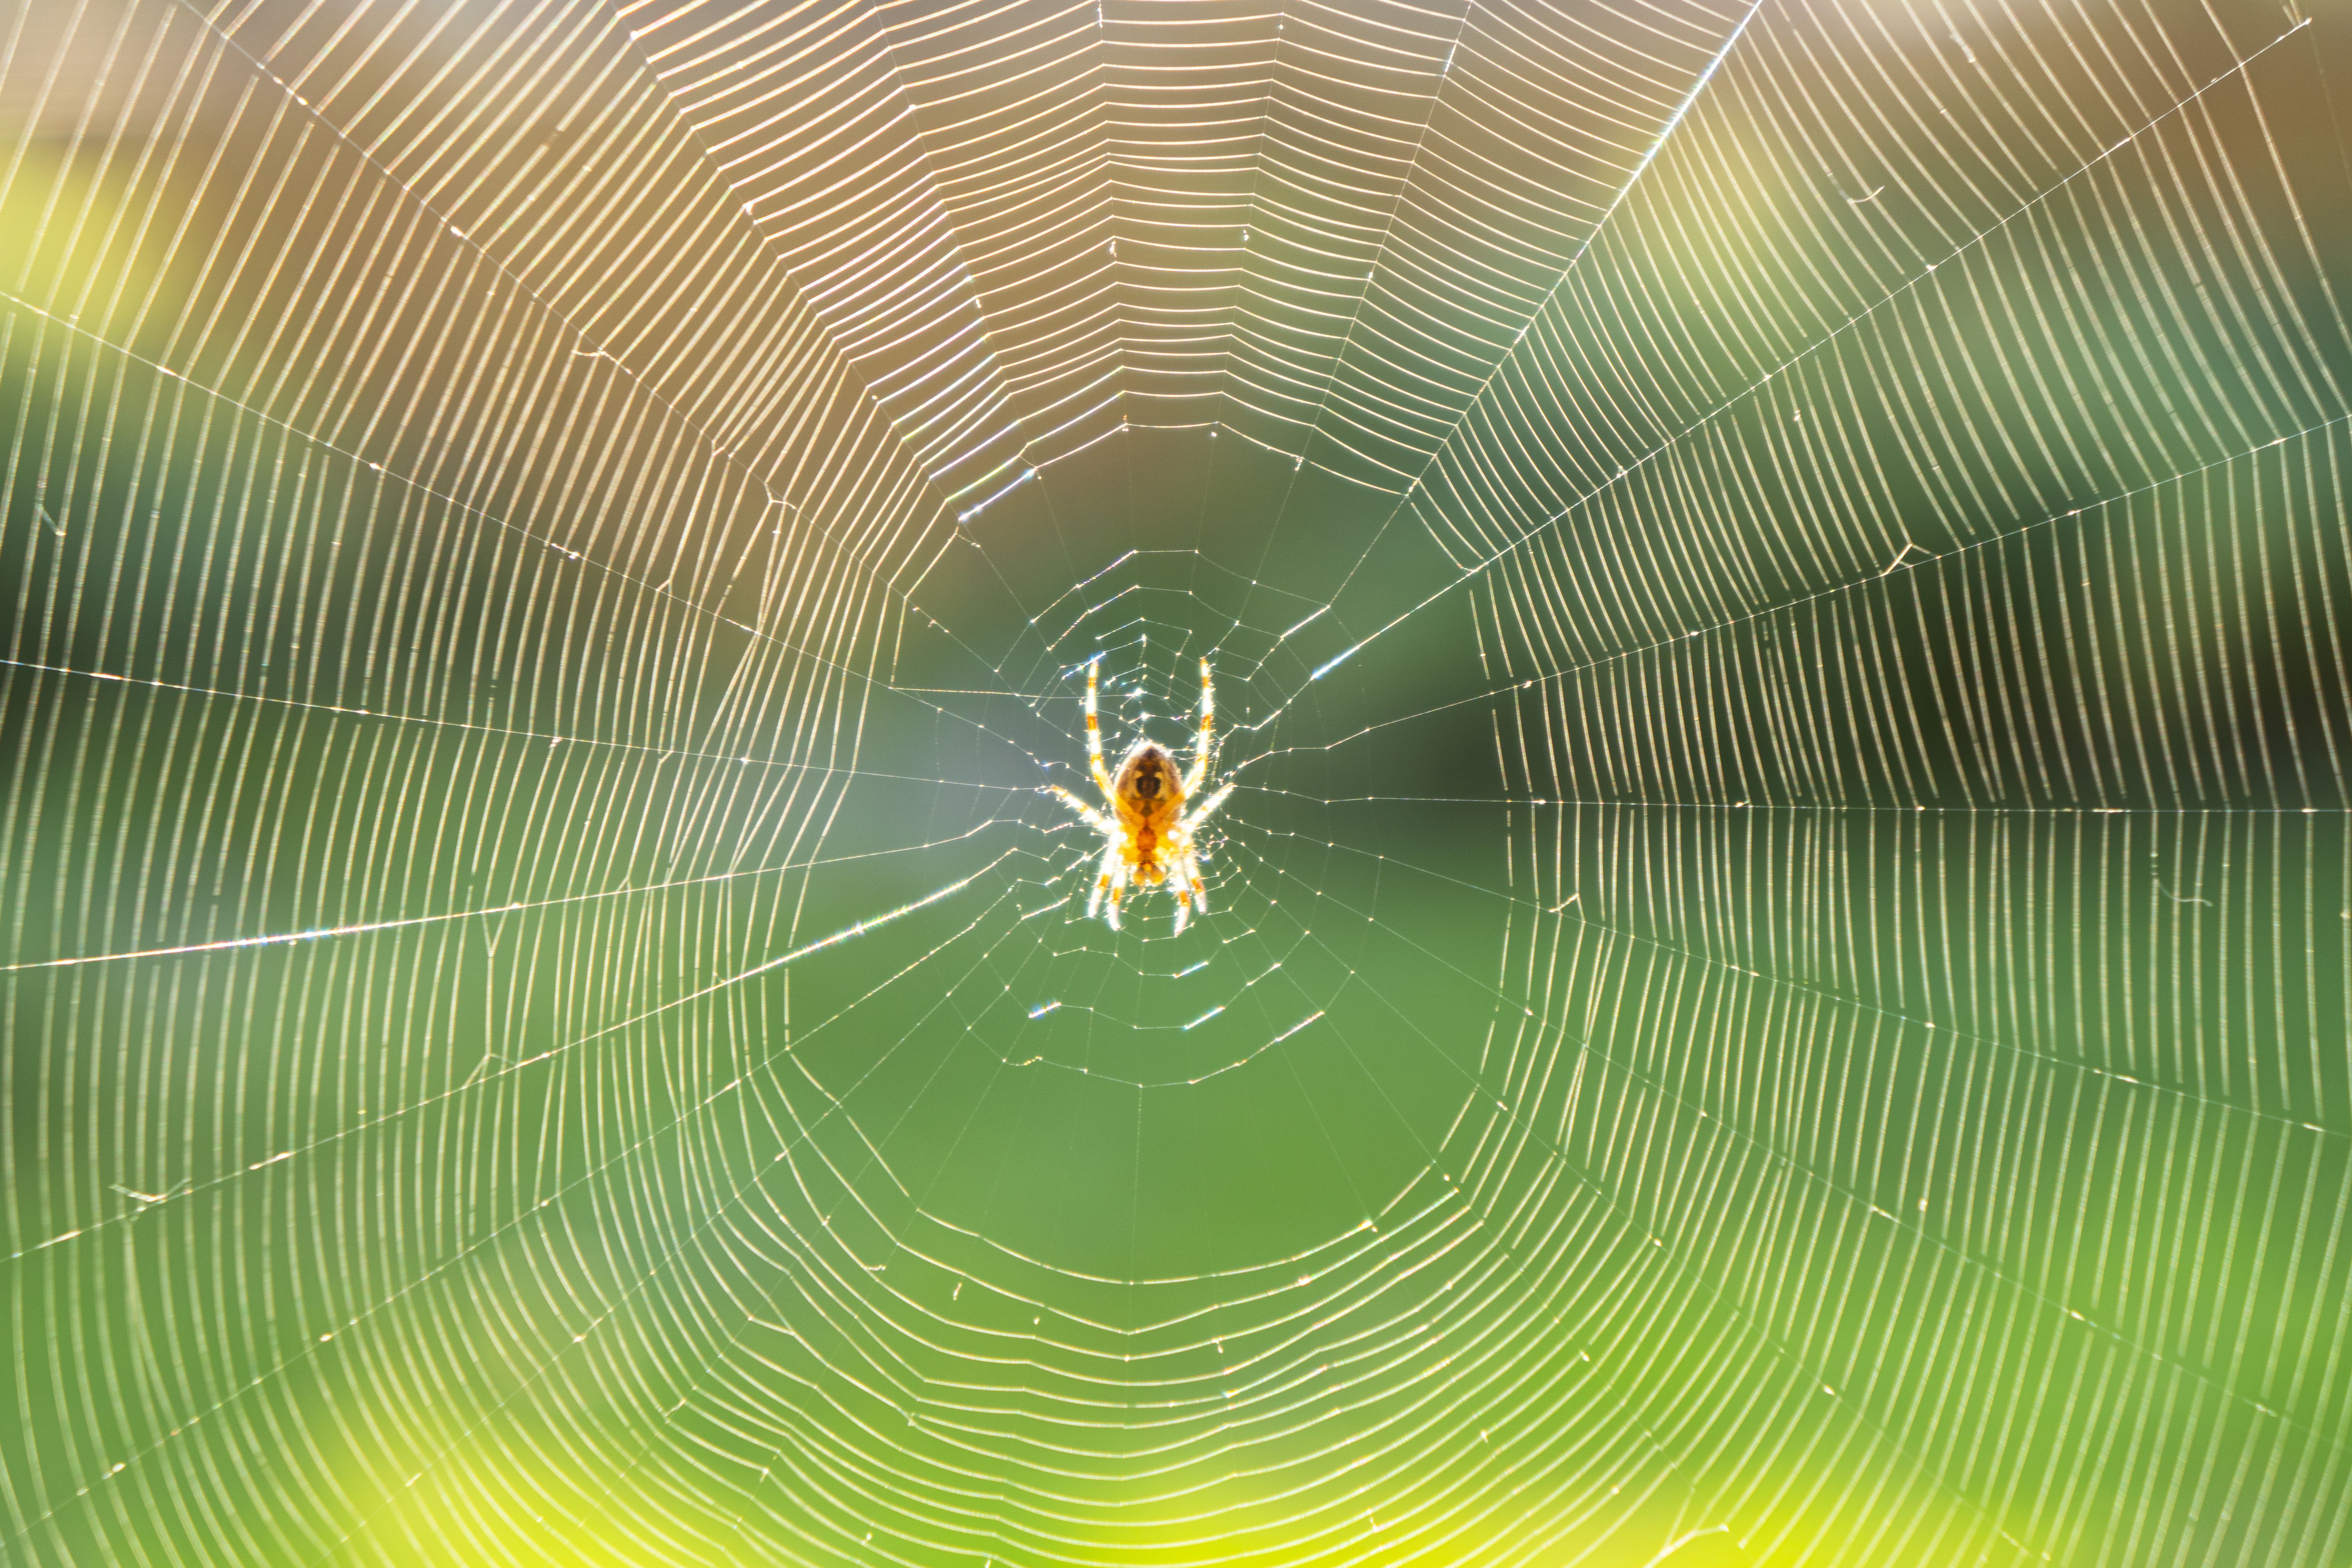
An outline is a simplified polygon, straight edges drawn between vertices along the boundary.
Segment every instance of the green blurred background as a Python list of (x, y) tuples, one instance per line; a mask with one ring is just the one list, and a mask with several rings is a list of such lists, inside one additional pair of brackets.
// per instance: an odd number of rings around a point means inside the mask
[[(1667, 1563), (2352, 1562), (2347, 620), (2345, 16), (2177, 5), (1977, 15), (1919, 6), (884, 5), (31, 5), (0, 4), (0, 919), (10, 1422), (0, 1423), (0, 1561), (35, 1563)], [(1087, 789), (1081, 696), (1097, 668), (1109, 745), (1187, 735), (1209, 658), (1231, 798), (1206, 838), (1210, 910), (1180, 936), (1153, 892), (1113, 931), (1084, 912), (1096, 845), (1042, 784)]]

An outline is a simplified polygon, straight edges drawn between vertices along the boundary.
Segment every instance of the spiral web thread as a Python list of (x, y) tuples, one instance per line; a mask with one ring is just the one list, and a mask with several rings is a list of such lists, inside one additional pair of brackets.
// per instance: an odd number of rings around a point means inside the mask
[[(2352, 247), (2327, 21), (2267, 4), (2060, 6), (1078, 4), (343, 5), (99, 0), (0, 10), (0, 881), (8, 1037), (5, 1287), (18, 1420), (0, 1433), (0, 1557), (21, 1562), (2339, 1563), (2351, 1548), (2351, 848), (2344, 837), (2351, 344), (2333, 280)], [(1124, 1095), (1114, 1150), (1187, 1093), (1298, 1093), (1276, 1137), (1355, 1181), (1341, 1071), (1411, 1170), (1300, 1244), (1077, 1261), (977, 1219), (949, 1152), (909, 1155), (968, 1060), (979, 1079)], [(1094, 845), (1035, 785), (1084, 777), (1076, 693), (1095, 664), (1115, 737), (1183, 731), (1202, 657), (1217, 667), (1230, 818), (1210, 839), (1213, 915), (1179, 942), (1149, 901), (1118, 940), (1082, 917)], [(1068, 500), (1108, 463), (1139, 498), (1251, 476), (1266, 558), (1100, 525)], [(1476, 717), (1484, 793), (1387, 788), (1381, 757), (1461, 712)], [(1385, 810), (1470, 826), (1485, 848), (1458, 861), (1387, 837)], [(910, 676), (915, 647), (964, 660), (961, 687)], [(1010, 613), (940, 608), (970, 581), (1000, 584)], [(1443, 693), (1403, 678), (1436, 645)]]

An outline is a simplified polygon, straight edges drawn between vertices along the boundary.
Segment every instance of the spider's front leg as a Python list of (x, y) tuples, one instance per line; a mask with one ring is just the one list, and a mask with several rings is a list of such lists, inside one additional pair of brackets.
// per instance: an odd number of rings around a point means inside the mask
[(1197, 852), (1189, 852), (1185, 858), (1185, 868), (1190, 885), (1192, 904), (1198, 912), (1206, 913), (1208, 908), (1204, 883), (1200, 871)]
[(1181, 935), (1188, 925), (1191, 913), (1194, 910), (1203, 913), (1207, 911), (1205, 893), (1195, 854), (1188, 849), (1171, 863), (1169, 880), (1176, 902), (1173, 934)]
[(1121, 897), (1129, 879), (1129, 870), (1119, 846), (1115, 842), (1106, 848), (1096, 885), (1089, 900), (1088, 914), (1091, 919), (1108, 900), (1107, 922), (1113, 931), (1120, 930), (1118, 910)]
[(1199, 827), (1232, 794), (1235, 785), (1230, 781), (1213, 793), (1199, 807), (1181, 818), (1177, 830), (1182, 851), (1171, 866), (1171, 882), (1178, 901), (1176, 929), (1181, 933), (1187, 922), (1187, 902), (1202, 913), (1207, 912), (1206, 889), (1198, 866), (1202, 853), (1192, 841)]

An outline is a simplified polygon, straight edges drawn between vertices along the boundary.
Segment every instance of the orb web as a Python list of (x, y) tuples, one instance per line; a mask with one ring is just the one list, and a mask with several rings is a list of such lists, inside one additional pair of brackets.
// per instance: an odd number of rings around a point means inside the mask
[[(0, 1555), (16, 1562), (1740, 1563), (2336, 1562), (2346, 1550), (2352, 852), (2345, 830), (2347, 376), (2342, 18), (2262, 3), (2047, 7), (1101, 3), (334, 5), (96, 0), (0, 11), (0, 915), (10, 1423), (0, 1433)], [(1217, 691), (1204, 912), (1179, 934), (1166, 889), (1139, 889), (1115, 932), (1086, 908), (1101, 840), (1045, 786), (1091, 793), (1081, 702), (1094, 671), (1110, 757), (1147, 735), (1190, 759), (1205, 659)]]

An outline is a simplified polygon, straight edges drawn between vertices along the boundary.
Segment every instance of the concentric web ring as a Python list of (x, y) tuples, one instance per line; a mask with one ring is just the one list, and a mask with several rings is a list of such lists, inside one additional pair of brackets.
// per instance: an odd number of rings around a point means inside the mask
[[(1021, 3), (89, 3), (0, 10), (0, 1014), (11, 1409), (0, 1430), (0, 1560), (30, 1563), (2337, 1563), (2352, 1550), (2352, 844), (2346, 840), (2352, 211), (2345, 18), (2262, 0), (2099, 5)], [(1101, 838), (1046, 789), (1090, 790), (1081, 701), (1093, 671), (1112, 756), (1146, 734), (1188, 756), (1206, 659), (1218, 709), (1202, 916), (1141, 889), (1115, 931), (1087, 910)]]

